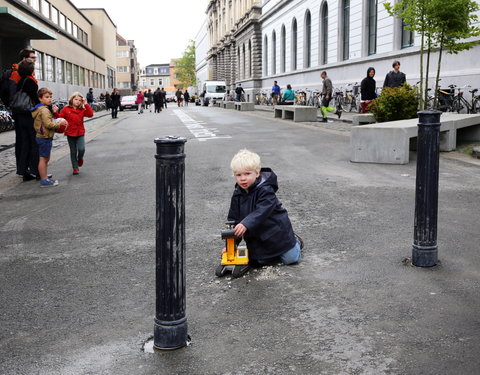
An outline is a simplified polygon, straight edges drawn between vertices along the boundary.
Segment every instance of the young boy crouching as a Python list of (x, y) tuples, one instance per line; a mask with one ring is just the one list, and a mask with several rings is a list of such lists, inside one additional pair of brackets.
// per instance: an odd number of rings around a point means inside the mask
[(42, 88), (38, 91), (38, 95), (40, 103), (33, 108), (32, 115), (34, 119), (34, 127), (36, 134), (36, 139), (39, 149), (39, 162), (38, 169), (40, 177), (40, 186), (43, 187), (57, 186), (59, 181), (49, 179), (47, 174), (48, 164), (50, 157), (52, 148), (53, 138), (56, 130), (69, 125), (65, 119), (53, 119), (52, 100), (52, 92), (47, 88)]
[(277, 176), (270, 168), (261, 168), (260, 158), (258, 154), (245, 150), (241, 150), (232, 159), (231, 166), (236, 182), (227, 219), (235, 222), (234, 233), (237, 237), (244, 237), (249, 253), (249, 258), (252, 264), (266, 264), (278, 257), (285, 265), (297, 263), (301, 260), (301, 240), (295, 235), (287, 212), (275, 194), (278, 189)]

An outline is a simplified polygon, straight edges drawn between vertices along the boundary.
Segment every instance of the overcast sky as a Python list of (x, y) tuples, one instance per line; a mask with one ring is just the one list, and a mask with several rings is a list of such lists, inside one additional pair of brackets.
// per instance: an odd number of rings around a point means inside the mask
[(208, 0), (143, 0), (131, 1), (109, 0), (70, 0), (78, 8), (104, 8), (117, 27), (117, 32), (124, 38), (129, 40), (133, 39), (137, 48), (139, 60), (142, 66), (155, 63), (169, 63), (170, 59), (181, 57), (190, 39), (194, 40), (206, 16), (205, 12), (208, 4)]

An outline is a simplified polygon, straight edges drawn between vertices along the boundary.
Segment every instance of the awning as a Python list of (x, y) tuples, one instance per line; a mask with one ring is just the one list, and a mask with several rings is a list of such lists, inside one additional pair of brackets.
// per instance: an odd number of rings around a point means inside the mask
[(37, 39), (57, 39), (56, 34), (32, 20), (22, 15), (7, 7), (0, 7), (0, 38), (14, 38)]

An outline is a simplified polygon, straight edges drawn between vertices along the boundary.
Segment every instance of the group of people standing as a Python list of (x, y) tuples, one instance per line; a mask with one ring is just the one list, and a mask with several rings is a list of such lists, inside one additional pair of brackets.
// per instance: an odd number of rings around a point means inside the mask
[(33, 49), (26, 48), (20, 51), (20, 62), (14, 65), (2, 75), (2, 100), (6, 106), (11, 108), (15, 126), (15, 143), (16, 173), (22, 177), (23, 181), (38, 180), (41, 187), (58, 186), (58, 181), (53, 179), (51, 174), (48, 174), (48, 167), (55, 133), (63, 133), (67, 136), (69, 144), (73, 175), (79, 175), (79, 167), (83, 166), (85, 149), (85, 136), (84, 117), (92, 117), (94, 113), (84, 96), (78, 92), (73, 93), (70, 97), (67, 105), (60, 112), (58, 106), (53, 105), (53, 92), (48, 88), (44, 87), (39, 89), (38, 82), (35, 76), (35, 63), (37, 56)]

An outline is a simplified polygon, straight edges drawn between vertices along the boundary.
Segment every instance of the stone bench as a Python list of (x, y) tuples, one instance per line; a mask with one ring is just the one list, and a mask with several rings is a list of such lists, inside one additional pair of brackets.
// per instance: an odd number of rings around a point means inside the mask
[(231, 101), (222, 101), (222, 108), (227, 109), (235, 109), (235, 102)]
[(317, 122), (317, 108), (309, 106), (287, 105), (278, 105), (274, 107), (274, 118), (290, 119), (296, 122)]
[[(359, 126), (353, 126), (350, 135), (350, 161), (355, 162), (399, 164), (407, 164), (409, 161), (409, 152), (418, 134), (418, 119), (412, 119)], [(457, 139), (466, 140), (480, 140), (480, 115), (461, 114), (451, 113), (442, 113), (440, 120), (441, 124), (440, 131), (440, 151), (453, 151), (456, 147)], [(463, 130), (459, 134), (459, 129)]]
[(254, 111), (255, 109), (254, 103), (248, 102), (235, 102), (235, 109), (241, 111)]
[(352, 126), (356, 126), (361, 125), (376, 123), (375, 116), (371, 113), (366, 113), (364, 114), (357, 114), (352, 116)]
[(215, 101), (213, 104), (213, 106), (222, 108), (223, 104), (223, 101)]

